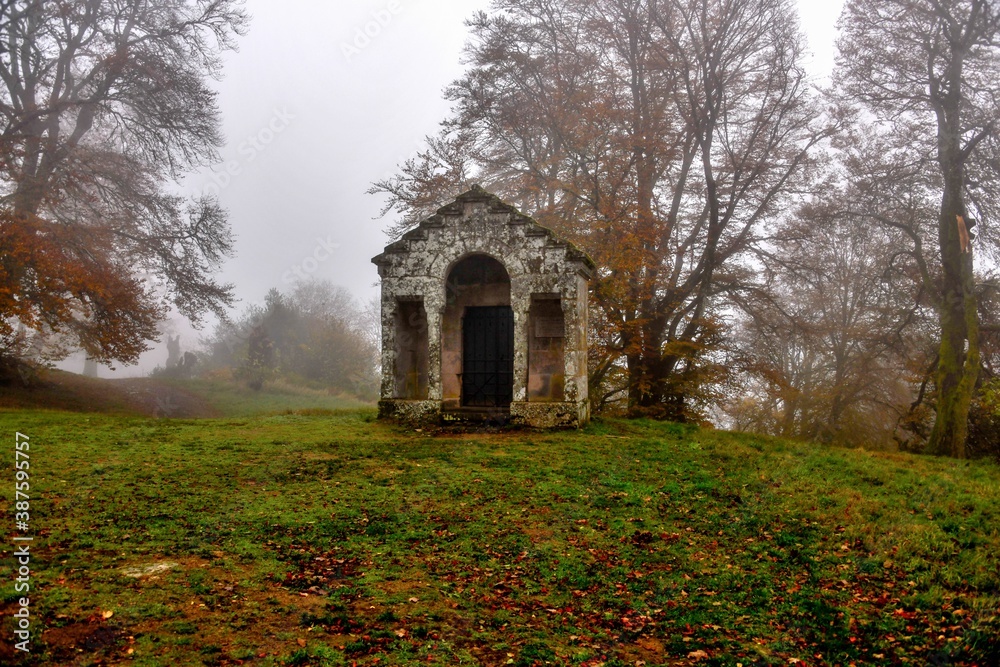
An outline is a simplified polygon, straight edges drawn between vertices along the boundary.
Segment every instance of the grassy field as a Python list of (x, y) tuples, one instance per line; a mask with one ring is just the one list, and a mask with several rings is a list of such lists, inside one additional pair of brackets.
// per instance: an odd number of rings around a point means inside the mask
[(239, 383), (222, 380), (186, 380), (164, 381), (167, 386), (196, 395), (219, 416), (236, 417), (245, 417), (293, 412), (319, 413), (369, 407), (372, 403), (367, 403), (350, 396), (281, 383), (269, 383), (261, 390), (255, 391)]
[(606, 665), (998, 665), (1000, 652), (1000, 469), (989, 464), (840, 450), (647, 422), (599, 421), (581, 432), (433, 433), (374, 422), (372, 412), (279, 415), (194, 421), (24, 410), (0, 412), (3, 511), (13, 536), (14, 432), (30, 436), (32, 652), (28, 658), (13, 651), (13, 545), (9, 538), (2, 548), (0, 663), (47, 665)]
[(109, 414), (177, 418), (236, 417), (299, 411), (325, 412), (347, 409), (359, 409), (372, 405), (349, 396), (283, 383), (269, 383), (260, 391), (251, 390), (242, 384), (225, 378), (199, 379), (138, 378), (114, 380), (88, 378), (77, 374), (51, 369), (44, 369), (39, 372), (39, 381), (27, 389), (19, 384), (0, 384), (0, 410), (21, 410), (54, 409), (76, 412), (99, 412)]

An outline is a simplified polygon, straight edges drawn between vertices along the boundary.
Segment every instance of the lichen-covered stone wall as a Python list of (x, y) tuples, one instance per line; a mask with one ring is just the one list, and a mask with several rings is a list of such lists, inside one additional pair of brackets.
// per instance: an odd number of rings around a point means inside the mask
[[(460, 332), (462, 310), (470, 305), (510, 305), (514, 320), (514, 359), (513, 400), (508, 410), (511, 421), (539, 427), (579, 426), (589, 418), (587, 370), (587, 288), (595, 266), (583, 252), (476, 185), (373, 258), (382, 280), (382, 369), (380, 416), (431, 421), (447, 411), (449, 418), (462, 418), (463, 403), (459, 394), (462, 353)], [(465, 293), (461, 281), (448, 282), (454, 267), (463, 259), (483, 255), (500, 263), (507, 276), (485, 278), (482, 285), (470, 285)], [(530, 363), (530, 351), (561, 349), (563, 368), (551, 359)], [(425, 377), (418, 395), (406, 395), (407, 377)], [(563, 333), (553, 331), (552, 307), (562, 308)], [(401, 351), (425, 364), (425, 368), (407, 370)], [(528, 377), (532, 373), (547, 372), (546, 378)], [(536, 316), (533, 323), (530, 317), (534, 299)], [(426, 345), (426, 356), (413, 349)], [(418, 311), (426, 321), (412, 321)], [(543, 322), (538, 321), (540, 312), (547, 316)], [(539, 392), (540, 385), (553, 389)]]

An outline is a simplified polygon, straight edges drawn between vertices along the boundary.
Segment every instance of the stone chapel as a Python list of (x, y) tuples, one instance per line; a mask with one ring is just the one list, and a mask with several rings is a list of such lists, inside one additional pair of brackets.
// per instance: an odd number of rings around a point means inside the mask
[(405, 234), (373, 259), (381, 277), (382, 365), (379, 416), (417, 423), (487, 419), (542, 428), (580, 426), (589, 420), (587, 345), (588, 317), (588, 283), (596, 267), (588, 255), (477, 185)]

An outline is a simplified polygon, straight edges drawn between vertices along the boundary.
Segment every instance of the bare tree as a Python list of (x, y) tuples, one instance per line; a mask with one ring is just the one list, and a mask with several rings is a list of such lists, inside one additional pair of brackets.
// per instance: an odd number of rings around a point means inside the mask
[[(221, 140), (215, 95), (205, 80), (220, 73), (220, 53), (235, 47), (234, 38), (243, 32), (247, 19), (237, 0), (1, 0), (0, 9), (0, 243), (5, 249), (2, 293), (19, 295), (22, 299), (0, 300), (0, 337), (22, 323), (38, 330), (69, 331), (94, 360), (133, 362), (156, 334), (156, 324), (171, 304), (193, 320), (207, 310), (221, 311), (231, 300), (230, 287), (216, 283), (210, 274), (232, 248), (226, 216), (212, 197), (189, 201), (170, 193), (167, 187), (187, 170), (213, 160)], [(163, 298), (151, 291), (144, 276), (160, 277), (168, 288)]]
[(497, 0), (489, 13), (480, 13), (469, 23), (474, 37), (468, 50), (469, 70), (447, 93), (457, 109), (441, 136), (463, 159), (441, 160), (442, 150), (403, 166), (399, 176), (374, 188), (389, 195), (388, 207), (407, 217), (416, 204), (434, 201), (438, 184), (426, 174), (438, 173), (450, 189), (473, 177), (587, 249), (599, 266), (593, 301), (602, 311), (592, 363), (599, 396), (619, 395), (607, 382), (625, 368), (623, 389), (633, 412), (678, 419), (697, 419), (703, 392), (720, 370), (707, 352), (719, 345), (720, 322), (714, 310), (722, 293), (747, 272), (738, 262), (764, 219), (781, 214), (785, 199), (806, 171), (810, 149), (825, 136), (799, 64), (802, 44), (788, 0)]
[(926, 291), (934, 296), (939, 316), (940, 340), (936, 377), (936, 419), (928, 447), (935, 453), (964, 458), (969, 409), (980, 368), (980, 339), (972, 247), (988, 254), (996, 252), (997, 234), (983, 223), (978, 244), (971, 230), (978, 220), (986, 221), (997, 214), (1000, 94), (1000, 13), (990, 0), (849, 0), (843, 14), (838, 81), (841, 89), (873, 114), (901, 160), (933, 174), (926, 182), (938, 194), (939, 205), (934, 238), (912, 224), (903, 223), (917, 252), (934, 242), (940, 273), (923, 270)]
[[(797, 216), (781, 227), (764, 255), (772, 279), (741, 296), (743, 311), (747, 314), (737, 344), (741, 368), (754, 379), (754, 394), (768, 409), (754, 408), (758, 416), (749, 422), (777, 435), (868, 446), (891, 446), (912, 401), (909, 366), (925, 352), (929, 307), (913, 274), (912, 257), (900, 252), (902, 233), (891, 227), (870, 224), (869, 218), (852, 214), (850, 204), (857, 204), (859, 185), (855, 181), (822, 189), (814, 202), (801, 208)], [(731, 405), (744, 420), (753, 404), (737, 400)]]

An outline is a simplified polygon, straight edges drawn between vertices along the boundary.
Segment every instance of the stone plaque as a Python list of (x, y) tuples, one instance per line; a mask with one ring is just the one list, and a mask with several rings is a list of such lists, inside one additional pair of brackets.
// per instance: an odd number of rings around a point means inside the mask
[(535, 320), (535, 338), (563, 338), (565, 335), (564, 319), (561, 317), (537, 317)]

